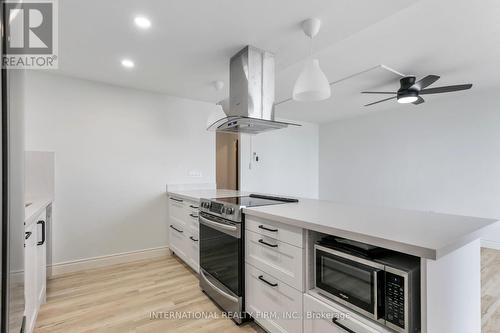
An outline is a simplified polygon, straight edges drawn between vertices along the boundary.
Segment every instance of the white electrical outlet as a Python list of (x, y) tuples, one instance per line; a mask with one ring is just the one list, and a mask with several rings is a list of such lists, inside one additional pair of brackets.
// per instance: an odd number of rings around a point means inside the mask
[(202, 172), (195, 170), (190, 170), (188, 174), (190, 177), (195, 178), (202, 178)]

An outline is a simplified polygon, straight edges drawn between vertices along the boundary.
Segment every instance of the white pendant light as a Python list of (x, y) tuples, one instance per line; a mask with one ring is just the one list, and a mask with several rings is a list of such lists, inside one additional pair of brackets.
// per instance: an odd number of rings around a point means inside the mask
[[(293, 99), (297, 101), (318, 101), (326, 99), (331, 96), (331, 90), (329, 82), (319, 65), (319, 60), (309, 57), (294, 86), (293, 93)], [(319, 31), (321, 23), (319, 19), (311, 18), (303, 22), (302, 25), (303, 30), (306, 35), (311, 38), (311, 44), (313, 39)]]
[[(225, 114), (224, 109), (229, 103), (228, 99), (226, 99), (222, 101), (218, 103), (217, 103), (214, 109), (209, 115), (207, 119), (207, 128), (209, 127), (217, 121), (228, 116)], [(216, 80), (218, 81), (213, 81), (212, 84), (214, 88), (217, 92), (220, 92), (224, 87), (224, 82), (222, 81)]]

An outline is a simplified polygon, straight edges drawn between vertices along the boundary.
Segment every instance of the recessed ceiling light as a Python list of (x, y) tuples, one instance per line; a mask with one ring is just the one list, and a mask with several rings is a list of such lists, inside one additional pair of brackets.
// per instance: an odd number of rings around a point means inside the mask
[(135, 16), (134, 22), (136, 25), (138, 27), (142, 29), (147, 29), (151, 27), (151, 21), (147, 18), (143, 16), (137, 16), (136, 18)]
[(126, 68), (134, 68), (135, 65), (133, 61), (129, 59), (123, 59), (121, 62), (122, 66)]

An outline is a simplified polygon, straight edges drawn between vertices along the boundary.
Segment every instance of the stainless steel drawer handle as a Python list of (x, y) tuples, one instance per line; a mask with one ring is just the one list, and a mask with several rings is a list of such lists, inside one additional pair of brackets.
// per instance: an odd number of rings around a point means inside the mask
[(180, 233), (183, 233), (183, 230), (180, 230), (178, 229), (172, 225), (170, 225), (170, 229), (171, 228), (176, 231)]
[(170, 201), (171, 200), (178, 202), (183, 202), (183, 200), (182, 199), (178, 199), (176, 198), (170, 197)]
[(278, 285), (278, 283), (272, 283), (263, 278), (263, 275), (259, 275), (261, 276), (258, 276), (258, 279), (262, 281), (272, 287), (277, 287)]
[(258, 239), (260, 240), (258, 242), (265, 245), (269, 247), (273, 247), (274, 248), (278, 247), (278, 244), (271, 244), (266, 242), (262, 239)]
[(193, 218), (197, 219), (200, 217), (198, 215), (190, 214), (188, 215)]
[(192, 241), (197, 242), (198, 242), (198, 239), (196, 239), (191, 236), (189, 237)]
[(268, 228), (263, 225), (259, 225), (258, 228), (268, 231), (273, 232), (278, 232), (278, 229), (272, 229)]
[(338, 318), (333, 318), (332, 321), (335, 325), (349, 333), (357, 333), (353, 330), (352, 330), (349, 328), (338, 322)]
[(191, 205), (189, 207), (193, 209), (199, 209), (199, 207)]

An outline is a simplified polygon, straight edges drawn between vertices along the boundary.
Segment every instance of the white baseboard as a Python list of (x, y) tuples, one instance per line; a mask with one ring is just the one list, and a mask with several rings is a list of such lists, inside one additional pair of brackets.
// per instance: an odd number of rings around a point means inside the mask
[(109, 255), (64, 262), (53, 264), (47, 267), (47, 277), (49, 278), (58, 276), (64, 274), (71, 273), (96, 268), (104, 267), (112, 265), (147, 259), (170, 255), (167, 246), (163, 246), (161, 247), (153, 248)]
[(500, 242), (498, 242), (487, 240), (482, 239), (481, 242), (481, 247), (486, 248), (497, 250), (500, 250)]

